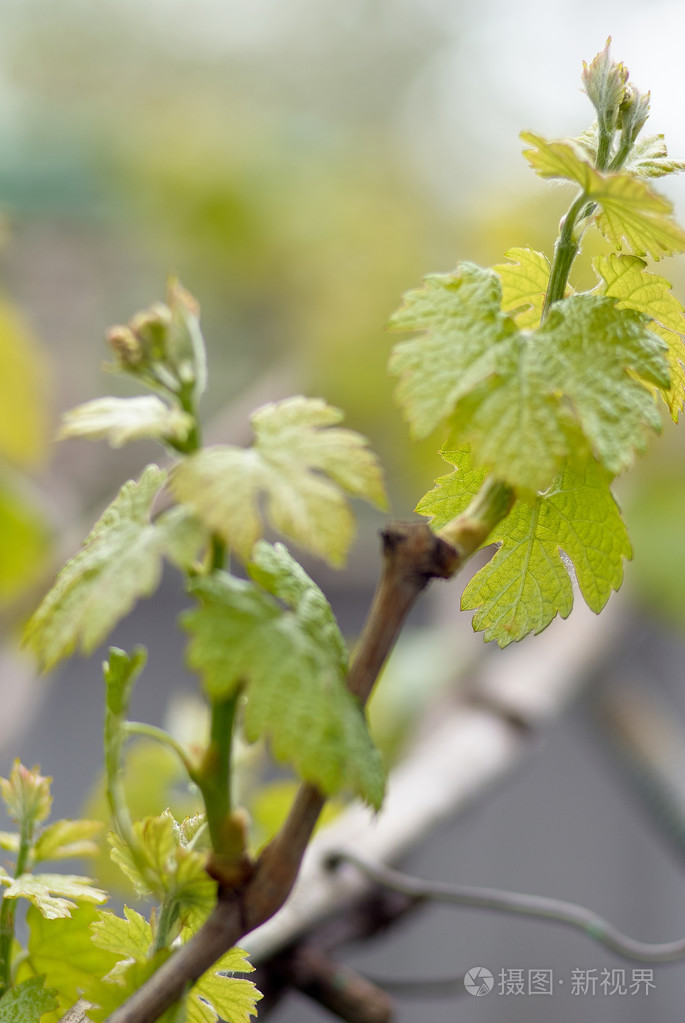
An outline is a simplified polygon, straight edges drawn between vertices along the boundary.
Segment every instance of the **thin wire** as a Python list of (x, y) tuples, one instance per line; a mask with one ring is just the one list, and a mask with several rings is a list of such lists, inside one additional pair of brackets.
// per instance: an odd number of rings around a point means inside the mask
[(632, 938), (592, 911), (575, 903), (540, 896), (495, 889), (425, 881), (400, 872), (345, 850), (329, 854), (325, 863), (329, 869), (336, 869), (342, 862), (351, 864), (368, 878), (381, 886), (420, 900), (491, 909), (502, 912), (515, 913), (554, 921), (581, 930), (589, 937), (605, 945), (625, 958), (652, 963), (677, 961), (685, 958), (685, 939), (662, 943), (646, 943)]

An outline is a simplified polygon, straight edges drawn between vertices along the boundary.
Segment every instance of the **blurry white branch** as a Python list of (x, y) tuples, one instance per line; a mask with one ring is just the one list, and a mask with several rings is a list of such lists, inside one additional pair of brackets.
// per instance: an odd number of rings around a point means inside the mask
[(477, 686), (468, 700), (444, 713), (438, 725), (392, 773), (384, 806), (379, 816), (355, 803), (315, 837), (306, 853), (296, 885), (282, 910), (240, 942), (258, 965), (305, 935), (328, 917), (343, 910), (371, 890), (370, 883), (351, 867), (342, 867), (333, 874), (326, 866), (329, 855), (342, 849), (363, 850), (365, 857), (381, 863), (394, 863), (423, 841), (433, 829), (485, 794), (492, 785), (512, 771), (529, 748), (536, 728), (557, 717), (615, 642), (619, 617), (611, 606), (599, 618), (587, 610), (580, 598), (569, 621), (557, 621), (541, 636), (488, 658), (481, 670)]

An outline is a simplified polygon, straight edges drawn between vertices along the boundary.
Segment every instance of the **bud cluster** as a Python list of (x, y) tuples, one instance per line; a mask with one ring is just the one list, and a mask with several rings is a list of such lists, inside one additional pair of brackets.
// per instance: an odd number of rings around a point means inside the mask
[[(589, 64), (583, 63), (582, 81), (585, 91), (595, 108), (597, 115), (598, 142), (596, 162), (599, 170), (620, 170), (649, 114), (650, 93), (641, 93), (629, 80), (629, 73), (623, 63), (612, 61), (610, 54), (611, 39), (608, 38), (604, 49)], [(615, 134), (620, 131), (620, 141), (615, 146)]]
[(166, 304), (158, 303), (139, 313), (126, 325), (113, 327), (108, 334), (108, 342), (115, 360), (112, 369), (138, 377), (153, 389), (168, 392), (174, 395), (190, 394), (195, 402), (206, 387), (206, 361), (204, 344), (199, 325), (199, 307), (196, 300), (173, 278), (168, 285)]

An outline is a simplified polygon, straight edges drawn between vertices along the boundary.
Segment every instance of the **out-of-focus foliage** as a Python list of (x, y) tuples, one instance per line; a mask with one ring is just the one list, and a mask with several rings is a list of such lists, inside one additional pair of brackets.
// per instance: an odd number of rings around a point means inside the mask
[(19, 313), (7, 300), (0, 298), (0, 607), (4, 607), (40, 576), (49, 545), (47, 526), (23, 474), (40, 462), (44, 456), (47, 442), (47, 384), (44, 357), (37, 341)]

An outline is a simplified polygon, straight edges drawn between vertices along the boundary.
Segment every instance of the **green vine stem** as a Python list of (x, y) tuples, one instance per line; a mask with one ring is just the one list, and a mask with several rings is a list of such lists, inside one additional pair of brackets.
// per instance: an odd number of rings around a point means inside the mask
[(173, 927), (178, 917), (179, 906), (178, 901), (174, 898), (166, 898), (161, 901), (156, 921), (155, 936), (152, 951), (152, 955), (170, 946)]
[(460, 565), (476, 551), (485, 541), (494, 528), (510, 511), (515, 499), (514, 490), (505, 483), (489, 476), (464, 512), (450, 521), (437, 532), (438, 536), (455, 548), (460, 556)]
[(561, 222), (559, 235), (555, 245), (553, 262), (547, 290), (544, 301), (541, 322), (545, 320), (552, 304), (564, 297), (571, 268), (580, 248), (580, 235), (576, 230), (577, 223), (588, 215), (585, 211), (589, 203), (588, 195), (583, 191), (574, 201)]
[[(11, 986), (12, 947), (14, 943), (16, 899), (3, 898), (0, 910), (0, 995), (4, 994)], [(15, 868), (15, 876), (18, 877), (26, 871), (32, 849), (33, 823), (29, 818), (24, 818), (21, 824), (19, 846)]]
[(139, 736), (154, 740), (170, 748), (179, 758), (191, 780), (195, 781), (195, 767), (183, 748), (172, 736), (163, 729), (156, 726), (140, 722), (126, 722), (125, 731), (127, 736)]

